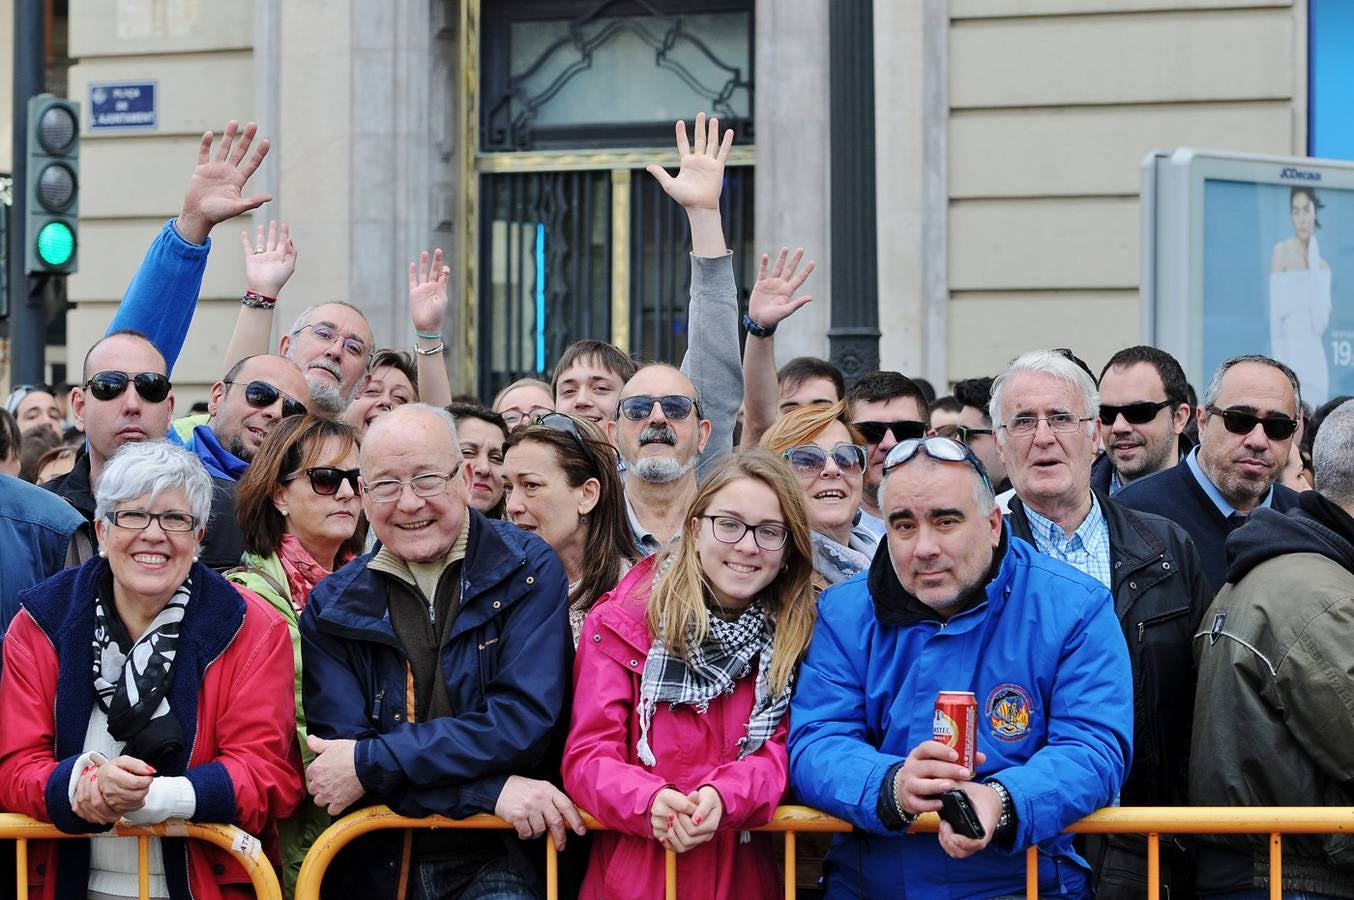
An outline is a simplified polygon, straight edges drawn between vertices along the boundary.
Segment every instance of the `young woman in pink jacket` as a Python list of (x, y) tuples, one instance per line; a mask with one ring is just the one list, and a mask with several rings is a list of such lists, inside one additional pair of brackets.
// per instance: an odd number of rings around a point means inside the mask
[(808, 645), (815, 619), (809, 527), (801, 489), (782, 460), (755, 448), (726, 456), (707, 476), (691, 506), (681, 538), (674, 546), (639, 563), (585, 619), (574, 668), (575, 696), (563, 767), (564, 786), (574, 800), (611, 830), (596, 834), (581, 897), (663, 897), (665, 849), (678, 852), (678, 893), (684, 897), (748, 898), (780, 896), (780, 875), (772, 860), (770, 836), (743, 831), (769, 822), (787, 786), (787, 711), (795, 670)]

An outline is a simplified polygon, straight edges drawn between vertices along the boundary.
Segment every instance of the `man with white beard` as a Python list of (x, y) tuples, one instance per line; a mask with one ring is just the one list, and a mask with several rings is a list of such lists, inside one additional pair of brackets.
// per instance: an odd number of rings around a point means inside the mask
[(685, 514), (697, 491), (696, 460), (710, 438), (711, 422), (702, 417), (697, 393), (692, 381), (677, 368), (666, 364), (651, 364), (640, 369), (623, 387), (615, 418), (608, 425), (608, 435), (626, 465), (624, 477), (627, 511), (637, 544), (646, 553), (657, 551), (681, 532)]

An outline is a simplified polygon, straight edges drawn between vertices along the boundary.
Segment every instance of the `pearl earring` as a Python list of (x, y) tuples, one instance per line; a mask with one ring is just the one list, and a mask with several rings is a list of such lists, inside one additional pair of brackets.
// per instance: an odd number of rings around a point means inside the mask
[(104, 548), (99, 548), (98, 554), (100, 558), (107, 558), (107, 552)]
[(280, 510), (281, 515), (284, 517), (288, 516), (288, 510), (284, 508), (284, 509)]
[(588, 524), (589, 520), (587, 514), (582, 514), (578, 517), (578, 521), (580, 525), (584, 525)]

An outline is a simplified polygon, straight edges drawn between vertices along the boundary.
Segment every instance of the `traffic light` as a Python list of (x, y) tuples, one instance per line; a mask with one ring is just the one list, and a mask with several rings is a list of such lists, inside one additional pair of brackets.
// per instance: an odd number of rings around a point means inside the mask
[(79, 107), (77, 103), (48, 94), (40, 94), (29, 99), (28, 118), (27, 200), (26, 271), (30, 274), (69, 274), (77, 270), (79, 186)]

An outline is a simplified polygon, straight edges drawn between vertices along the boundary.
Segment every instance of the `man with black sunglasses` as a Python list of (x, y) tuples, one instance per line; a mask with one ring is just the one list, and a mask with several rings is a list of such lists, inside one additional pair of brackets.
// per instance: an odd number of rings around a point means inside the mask
[(1225, 360), (1215, 371), (1197, 414), (1199, 444), (1179, 465), (1125, 487), (1116, 498), (1127, 506), (1163, 516), (1181, 525), (1194, 539), (1212, 595), (1226, 582), (1227, 559), (1224, 545), (1229, 535), (1246, 522), (1249, 512), (1265, 506), (1284, 513), (1296, 505), (1298, 494), (1278, 482), (1292, 447), (1300, 406), (1300, 390), (1296, 375), (1282, 362), (1260, 355), (1244, 355)]
[(885, 525), (879, 506), (878, 492), (883, 476), (883, 462), (888, 452), (901, 441), (925, 436), (928, 429), (928, 407), (924, 394), (915, 382), (898, 372), (876, 371), (863, 376), (847, 391), (846, 398), (853, 425), (864, 439), (868, 454), (868, 462), (863, 485), (862, 504), (857, 523), (882, 540), (885, 532)]
[(1092, 468), (1092, 486), (1113, 498), (1127, 484), (1176, 465), (1193, 448), (1193, 443), (1185, 434), (1192, 412), (1189, 396), (1189, 386), (1182, 368), (1173, 356), (1155, 347), (1139, 345), (1119, 350), (1107, 362), (1100, 376), (1100, 417), (1105, 452)]

